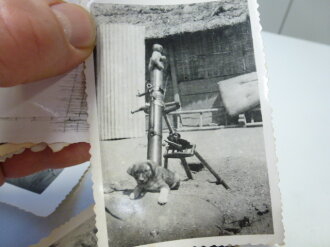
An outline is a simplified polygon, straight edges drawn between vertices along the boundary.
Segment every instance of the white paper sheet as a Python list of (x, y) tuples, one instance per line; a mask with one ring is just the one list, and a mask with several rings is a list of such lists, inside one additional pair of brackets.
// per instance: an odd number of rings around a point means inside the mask
[[(32, 213), (36, 215), (45, 217), (51, 214), (72, 190), (79, 181), (87, 169), (90, 163), (87, 162), (80, 165), (66, 168), (49, 184), (48, 184), (43, 192), (39, 194), (28, 189), (7, 183), (0, 187), (0, 202), (6, 203), (17, 207), (24, 210)], [(37, 183), (39, 181), (33, 181), (33, 183)]]
[(80, 64), (77, 68), (63, 75), (53, 78), (33, 83), (7, 88), (0, 88), (0, 142), (11, 142), (15, 143), (26, 142), (46, 142), (50, 143), (59, 142), (77, 142), (88, 141), (87, 106), (85, 87), (84, 66)]

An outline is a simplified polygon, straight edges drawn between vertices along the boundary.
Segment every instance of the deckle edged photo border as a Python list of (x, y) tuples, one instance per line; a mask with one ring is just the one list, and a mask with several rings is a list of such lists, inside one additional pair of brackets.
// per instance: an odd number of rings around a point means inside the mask
[[(133, 246), (151, 244), (155, 246), (195, 246), (261, 244), (279, 244), (283, 242), (283, 231), (274, 139), (271, 121), (271, 110), (267, 97), (266, 73), (256, 0), (248, 0), (245, 5), (241, 1), (227, 0), (208, 3), (164, 6), (110, 5), (111, 1), (93, 2), (91, 8), (100, 31), (110, 28), (112, 40), (107, 44), (107, 34), (99, 35), (106, 40), (98, 40), (105, 45), (97, 47), (96, 68), (96, 94), (98, 98), (90, 107), (96, 111), (89, 117), (92, 133), (92, 158), (98, 246)], [(96, 112), (100, 115), (119, 116), (118, 120), (129, 126), (136, 123), (133, 133), (126, 136), (121, 124), (104, 126), (107, 122), (98, 120)], [(217, 6), (210, 8), (205, 30), (198, 30), (198, 25), (191, 27), (185, 18), (189, 15), (193, 22), (204, 22), (199, 17), (207, 12), (207, 6)], [(115, 50), (117, 54), (102, 59), (107, 60), (109, 68), (100, 62), (100, 57), (110, 50), (102, 50), (106, 45)], [(145, 31), (144, 49), (134, 50), (142, 42), (138, 32), (131, 36), (127, 29)], [(182, 33), (173, 33), (175, 18), (166, 17), (167, 14), (179, 15), (184, 22), (176, 27)], [(104, 128), (120, 133), (122, 137), (98, 135), (104, 132)], [(116, 83), (109, 85), (110, 79), (102, 78), (109, 70)], [(164, 29), (149, 29), (158, 22), (162, 20)], [(216, 27), (217, 18), (224, 22), (223, 26)], [(88, 92), (93, 94), (93, 85), (87, 85)], [(112, 103), (111, 108), (101, 106), (105, 102)], [(230, 17), (238, 19), (236, 24), (230, 23)], [(106, 86), (117, 90), (108, 94)], [(131, 73), (132, 63), (137, 66), (135, 72)], [(160, 119), (157, 112), (157, 108), (162, 109)], [(157, 182), (150, 182), (150, 173)], [(189, 13), (195, 9), (201, 15)], [(94, 6), (99, 6), (99, 13), (95, 12)], [(138, 8), (138, 14), (136, 19), (134, 13)], [(156, 80), (161, 75), (161, 84)], [(110, 122), (116, 121), (110, 117)]]

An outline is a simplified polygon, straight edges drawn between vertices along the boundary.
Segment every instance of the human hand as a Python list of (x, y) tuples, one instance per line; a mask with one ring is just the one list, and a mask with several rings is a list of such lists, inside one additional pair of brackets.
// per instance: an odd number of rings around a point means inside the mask
[(58, 75), (73, 69), (90, 55), (94, 47), (95, 39), (95, 25), (87, 11), (77, 5), (66, 3), (60, 0), (0, 0), (0, 86), (6, 87), (34, 81)]
[(53, 152), (52, 148), (47, 147), (43, 150), (39, 152), (32, 151), (32, 148), (27, 148), (20, 154), (15, 155), (11, 158), (7, 158), (5, 161), (0, 163), (0, 186), (4, 183), (6, 178), (14, 178), (26, 176), (46, 169), (57, 169), (83, 163), (90, 159), (90, 152), (89, 154), (90, 145), (87, 143), (75, 143), (65, 147), (61, 151), (57, 152)]
[[(84, 60), (92, 53), (95, 42), (95, 26), (89, 14), (81, 7), (76, 5), (65, 3), (59, 0), (0, 0), (0, 87), (8, 87), (35, 81), (58, 75), (68, 71), (74, 68)], [(21, 154), (17, 155), (0, 163), (0, 185), (4, 184), (5, 178), (25, 176), (44, 169), (55, 168), (60, 168), (81, 163), (90, 159), (89, 149), (90, 145), (86, 143), (76, 143), (64, 148), (61, 152), (54, 153), (48, 148), (40, 152), (35, 153), (28, 149)]]

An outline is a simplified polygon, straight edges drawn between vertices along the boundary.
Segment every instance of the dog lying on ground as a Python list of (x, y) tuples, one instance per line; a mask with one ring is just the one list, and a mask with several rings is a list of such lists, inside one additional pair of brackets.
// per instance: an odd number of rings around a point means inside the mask
[(180, 180), (179, 176), (175, 173), (169, 170), (164, 168), (157, 165), (152, 161), (148, 160), (148, 161), (135, 164), (127, 170), (128, 174), (134, 177), (137, 182), (137, 185), (134, 190), (130, 195), (130, 199), (135, 199), (144, 195), (145, 192), (160, 192), (158, 200), (158, 204), (162, 205), (166, 204), (168, 200), (168, 194), (171, 189), (178, 189), (180, 184)]

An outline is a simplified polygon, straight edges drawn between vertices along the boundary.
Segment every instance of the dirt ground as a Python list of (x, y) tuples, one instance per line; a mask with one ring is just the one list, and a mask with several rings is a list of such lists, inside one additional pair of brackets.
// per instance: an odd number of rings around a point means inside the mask
[(169, 201), (164, 207), (157, 204), (158, 193), (147, 193), (142, 199), (131, 200), (127, 197), (136, 184), (133, 178), (126, 173), (127, 168), (134, 163), (146, 159), (146, 138), (102, 142), (103, 170), (108, 229), (110, 246), (118, 246), (122, 247), (171, 240), (198, 237), (216, 236), (240, 234), (273, 234), (272, 214), (262, 127), (256, 128), (237, 128), (206, 131), (183, 132), (182, 137), (196, 144), (199, 152), (229, 186), (229, 191), (221, 185), (214, 184), (215, 178), (194, 157), (187, 160), (193, 174), (194, 180), (186, 180), (186, 175), (183, 168), (177, 160), (169, 160), (169, 169), (178, 173), (183, 180), (179, 190), (170, 192)]

